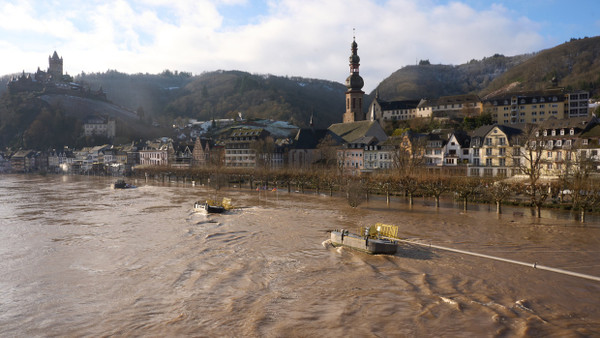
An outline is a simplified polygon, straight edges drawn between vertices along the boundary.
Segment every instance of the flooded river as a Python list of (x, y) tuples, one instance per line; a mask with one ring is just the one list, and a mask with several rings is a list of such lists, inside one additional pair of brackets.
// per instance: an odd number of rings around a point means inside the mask
[(485, 205), (463, 214), (460, 207), (444, 206), (436, 211), (432, 201), (420, 199), (412, 209), (401, 199), (393, 200), (389, 208), (380, 198), (353, 209), (343, 200), (322, 195), (264, 191), (234, 190), (218, 192), (243, 208), (220, 216), (192, 212), (193, 202), (215, 196), (214, 191), (188, 184), (139, 184), (138, 189), (111, 190), (112, 179), (74, 176), (33, 176), (5, 175), (0, 178), (0, 337), (64, 336), (258, 336), (262, 337), (327, 336), (395, 336), (600, 336), (600, 282), (514, 264), (404, 243), (396, 256), (374, 256), (328, 245), (327, 241), (330, 229), (351, 229), (380, 222), (399, 225), (401, 236), (423, 242), (600, 276), (600, 225), (593, 222), (584, 227), (569, 219), (543, 218), (539, 221), (525, 213), (508, 211), (499, 217)]

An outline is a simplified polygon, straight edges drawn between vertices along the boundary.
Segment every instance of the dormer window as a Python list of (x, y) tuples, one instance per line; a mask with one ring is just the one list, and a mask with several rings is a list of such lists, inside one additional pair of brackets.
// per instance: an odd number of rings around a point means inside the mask
[(560, 135), (564, 135), (565, 134), (564, 129), (561, 129), (560, 131)]
[(574, 130), (572, 127), (570, 130), (570, 135), (574, 135)]
[(553, 135), (551, 136), (556, 136), (556, 130), (552, 130), (551, 134)]
[(525, 104), (526, 103), (525, 99), (521, 99), (520, 102), (521, 104)]
[(546, 136), (548, 135), (547, 130), (544, 130), (543, 135)]

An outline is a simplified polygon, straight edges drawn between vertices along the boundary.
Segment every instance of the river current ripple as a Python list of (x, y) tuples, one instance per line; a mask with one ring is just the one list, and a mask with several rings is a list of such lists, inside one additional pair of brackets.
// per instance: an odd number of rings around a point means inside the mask
[[(527, 213), (511, 212), (498, 216), (483, 206), (466, 213), (450, 205), (436, 210), (427, 199), (420, 199), (412, 209), (400, 197), (387, 206), (384, 200), (373, 199), (353, 210), (344, 200), (323, 195), (231, 189), (217, 192), (180, 182), (165, 184), (138, 182), (138, 189), (111, 190), (109, 178), (72, 176), (1, 175), (0, 186), (0, 336), (259, 336), (263, 337), (302, 336), (595, 336), (600, 335), (600, 283), (567, 275), (403, 243), (396, 256), (377, 256), (329, 246), (328, 229), (351, 229), (380, 222), (399, 225), (401, 236), (444, 246), (600, 276), (600, 226), (592, 222), (586, 227), (566, 218), (532, 218)], [(193, 202), (216, 196), (232, 198), (234, 204), (243, 208), (220, 216), (192, 212)]]

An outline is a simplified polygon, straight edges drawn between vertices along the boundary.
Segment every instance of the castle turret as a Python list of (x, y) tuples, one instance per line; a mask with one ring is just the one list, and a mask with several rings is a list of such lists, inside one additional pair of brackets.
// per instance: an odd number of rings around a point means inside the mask
[(61, 81), (63, 76), (63, 59), (59, 57), (56, 51), (54, 51), (53, 55), (49, 58), (49, 63), (48, 74), (51, 78), (53, 82)]

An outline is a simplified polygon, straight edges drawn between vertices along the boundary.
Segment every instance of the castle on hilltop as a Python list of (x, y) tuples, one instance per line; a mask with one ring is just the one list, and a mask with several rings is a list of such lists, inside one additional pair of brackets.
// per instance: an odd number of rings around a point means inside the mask
[(96, 91), (91, 91), (89, 87), (85, 87), (81, 84), (73, 82), (73, 78), (69, 75), (63, 73), (63, 58), (58, 56), (56, 51), (48, 58), (49, 66), (47, 71), (42, 71), (39, 66), (35, 74), (26, 74), (24, 70), (21, 75), (13, 77), (7, 84), (9, 93), (13, 94), (21, 92), (42, 92), (50, 94), (65, 94), (89, 97), (97, 99), (106, 100), (106, 95), (101, 87)]

